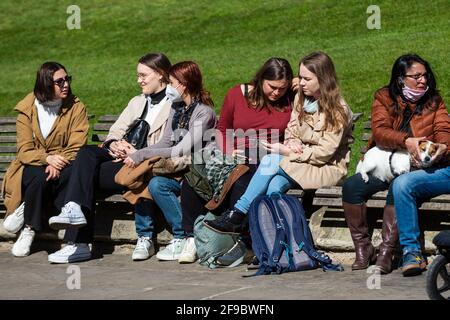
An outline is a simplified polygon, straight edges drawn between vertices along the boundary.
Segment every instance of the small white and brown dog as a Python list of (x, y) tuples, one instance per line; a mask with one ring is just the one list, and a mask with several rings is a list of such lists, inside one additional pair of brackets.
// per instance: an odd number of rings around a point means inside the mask
[[(367, 151), (364, 155), (364, 160), (360, 161), (357, 166), (356, 173), (360, 173), (363, 180), (367, 183), (369, 179), (368, 173), (377, 178), (388, 183), (401, 174), (409, 172), (411, 167), (410, 162), (410, 154), (405, 150), (398, 151), (384, 150), (375, 146)], [(419, 141), (420, 159), (420, 163), (422, 168), (431, 166), (431, 160), (436, 153), (438, 147), (432, 142), (427, 140)]]

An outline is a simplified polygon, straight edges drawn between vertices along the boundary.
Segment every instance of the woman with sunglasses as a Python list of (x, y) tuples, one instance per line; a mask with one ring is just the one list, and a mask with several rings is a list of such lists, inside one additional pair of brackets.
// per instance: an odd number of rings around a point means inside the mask
[(30, 254), (30, 248), (36, 232), (44, 230), (46, 226), (44, 212), (51, 200), (58, 210), (62, 207), (64, 195), (62, 191), (68, 180), (70, 173), (70, 164), (75, 158), (78, 151), (87, 141), (88, 131), (89, 126), (85, 107), (81, 101), (72, 94), (70, 84), (71, 79), (64, 66), (56, 62), (46, 62), (38, 69), (34, 90), (18, 103), (14, 110), (18, 112), (16, 124), (17, 134), (17, 158), (12, 162), (5, 175), (3, 190), (3, 196), (7, 214), (11, 214), (5, 220), (4, 228), (11, 232), (17, 232), (21, 230), (20, 234), (12, 249), (12, 254), (17, 257), (23, 257)]
[[(413, 167), (420, 168), (419, 145), (420, 140), (430, 140), (438, 144), (438, 154), (442, 155), (446, 151), (448, 143), (448, 114), (445, 106), (436, 88), (436, 81), (429, 63), (417, 55), (413, 54), (407, 54), (399, 57), (394, 63), (391, 74), (390, 83), (376, 92), (372, 108), (372, 137), (368, 143), (368, 149), (374, 146), (387, 150), (407, 150), (411, 157), (411, 163)], [(368, 183), (364, 182), (360, 173), (346, 179), (343, 188), (343, 205), (345, 217), (354, 243), (356, 256), (351, 270), (365, 269), (374, 262), (382, 274), (391, 273), (394, 251), (398, 242), (398, 235), (396, 214), (394, 206), (393, 185), (379, 179), (369, 174)], [(382, 231), (382, 242), (378, 249), (378, 256), (372, 244), (368, 228), (366, 200), (377, 192), (389, 189), (383, 214)], [(411, 254), (406, 258), (410, 260), (421, 259), (420, 255)], [(438, 157), (433, 159), (437, 165)], [(424, 263), (415, 264), (424, 267)]]

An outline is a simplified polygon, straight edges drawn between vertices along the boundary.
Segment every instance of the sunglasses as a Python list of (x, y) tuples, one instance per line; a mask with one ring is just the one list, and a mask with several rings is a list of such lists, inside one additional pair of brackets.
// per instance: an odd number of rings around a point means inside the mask
[(69, 85), (70, 84), (72, 80), (72, 76), (67, 76), (63, 78), (59, 78), (55, 80), (52, 81), (61, 88), (63, 88), (66, 81), (67, 81)]

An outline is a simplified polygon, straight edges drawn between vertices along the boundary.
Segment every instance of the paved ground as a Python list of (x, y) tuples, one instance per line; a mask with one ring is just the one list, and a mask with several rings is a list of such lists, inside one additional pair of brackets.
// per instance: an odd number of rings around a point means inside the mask
[(149, 260), (141, 262), (132, 262), (130, 256), (131, 248), (125, 246), (117, 250), (112, 254), (106, 254), (90, 261), (71, 265), (50, 265), (47, 261), (47, 250), (53, 250), (47, 245), (43, 245), (46, 250), (38, 249), (27, 258), (14, 258), (9, 252), (11, 243), (0, 243), (0, 299), (121, 299), (204, 300), (227, 299), (244, 300), (252, 299), (256, 300), (339, 299), (427, 299), (425, 288), (425, 275), (405, 279), (398, 270), (389, 275), (380, 278), (365, 271), (351, 271), (349, 265), (353, 254), (332, 254), (333, 259), (342, 261), (347, 269), (343, 272), (324, 272), (320, 270), (306, 271), (279, 275), (245, 278), (241, 276), (250, 274), (243, 265), (232, 269), (211, 270), (197, 264), (181, 265), (176, 262), (159, 262), (153, 257)]

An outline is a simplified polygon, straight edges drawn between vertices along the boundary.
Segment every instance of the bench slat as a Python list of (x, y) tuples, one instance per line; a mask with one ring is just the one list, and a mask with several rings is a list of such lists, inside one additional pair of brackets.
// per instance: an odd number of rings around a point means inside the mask
[(16, 146), (0, 146), (0, 153), (16, 153), (17, 151), (17, 150)]
[(1, 125), (0, 128), (0, 132), (3, 133), (15, 133), (16, 131), (16, 126), (14, 125), (15, 126), (7, 125)]
[(0, 163), (7, 163), (9, 166), (9, 163), (13, 161), (16, 157), (17, 156), (0, 156)]
[[(315, 194), (317, 197), (322, 198), (341, 198), (342, 196), (342, 187), (338, 186), (333, 186), (335, 187), (324, 188), (318, 189)], [(430, 198), (430, 202), (437, 203), (450, 203), (450, 194), (445, 194), (438, 196), (431, 199)], [(388, 192), (386, 189), (385, 191), (381, 191), (376, 193), (372, 196), (373, 199), (378, 200), (385, 200)]]
[(0, 143), (16, 143), (17, 141), (17, 137), (14, 135), (0, 135)]
[(116, 115), (105, 115), (100, 117), (99, 118), (98, 122), (115, 122), (118, 118), (120, 116)]
[(109, 130), (111, 126), (111, 124), (103, 123), (98, 123), (94, 125), (94, 130), (97, 131), (109, 131)]
[(0, 117), (0, 125), (11, 124), (15, 125), (16, 121), (16, 117)]

